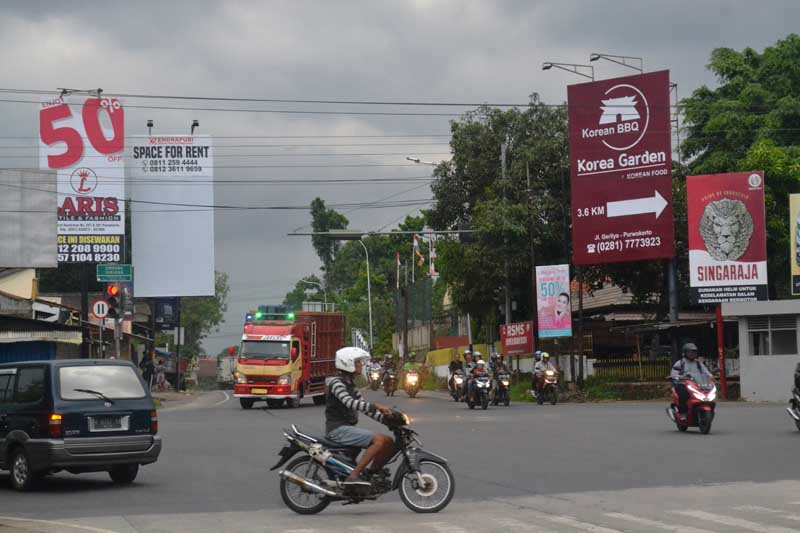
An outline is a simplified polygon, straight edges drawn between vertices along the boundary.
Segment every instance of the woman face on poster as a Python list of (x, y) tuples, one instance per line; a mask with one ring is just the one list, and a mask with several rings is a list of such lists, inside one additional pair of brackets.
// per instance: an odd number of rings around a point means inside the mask
[(567, 293), (562, 292), (558, 296), (556, 300), (555, 309), (555, 314), (556, 320), (560, 322), (566, 320), (567, 316), (569, 316), (570, 311), (570, 298)]

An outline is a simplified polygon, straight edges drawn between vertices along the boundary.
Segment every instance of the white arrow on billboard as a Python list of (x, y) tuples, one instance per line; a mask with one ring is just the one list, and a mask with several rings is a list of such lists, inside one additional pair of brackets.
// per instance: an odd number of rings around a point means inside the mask
[(618, 217), (654, 213), (657, 219), (669, 203), (660, 194), (656, 189), (654, 196), (650, 197), (612, 202), (608, 202), (606, 207), (607, 217)]

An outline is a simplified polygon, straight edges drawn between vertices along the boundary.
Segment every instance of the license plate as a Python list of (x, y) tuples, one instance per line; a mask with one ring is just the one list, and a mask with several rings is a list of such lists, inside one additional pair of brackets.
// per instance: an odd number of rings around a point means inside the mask
[(262, 394), (266, 395), (268, 393), (268, 389), (264, 388), (256, 388), (252, 389), (252, 394)]
[(94, 416), (89, 418), (89, 427), (90, 431), (125, 431), (128, 429), (127, 425), (128, 417), (114, 416)]

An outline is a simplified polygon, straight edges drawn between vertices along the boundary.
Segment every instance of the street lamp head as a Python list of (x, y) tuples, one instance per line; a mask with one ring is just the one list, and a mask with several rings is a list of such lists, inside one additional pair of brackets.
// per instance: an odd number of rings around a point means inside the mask
[(406, 156), (406, 160), (416, 163), (420, 163), (421, 161), (418, 157)]
[(552, 63), (546, 62), (542, 64), (542, 70), (549, 70), (553, 67)]
[(592, 62), (596, 61), (600, 59), (600, 55), (596, 53), (592, 53), (590, 56), (589, 61)]

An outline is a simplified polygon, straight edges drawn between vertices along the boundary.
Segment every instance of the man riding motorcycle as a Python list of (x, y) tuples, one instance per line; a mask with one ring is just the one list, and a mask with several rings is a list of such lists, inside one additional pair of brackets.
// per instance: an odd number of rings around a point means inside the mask
[(690, 397), (690, 393), (686, 385), (683, 380), (687, 375), (691, 375), (696, 379), (702, 376), (706, 377), (713, 382), (713, 375), (703, 363), (697, 360), (698, 354), (698, 349), (696, 345), (692, 343), (685, 343), (682, 349), (683, 358), (676, 362), (672, 368), (671, 377), (674, 389), (679, 398), (678, 413), (682, 420), (686, 419), (688, 411), (688, 407), (687, 403)]
[(340, 371), (338, 375), (328, 379), (326, 386), (326, 438), (345, 446), (357, 447), (367, 449), (346, 481), (354, 486), (368, 484), (358, 478), (371, 461), (371, 473), (379, 473), (383, 471), (383, 467), (393, 454), (394, 442), (391, 437), (357, 427), (359, 410), (377, 421), (382, 422), (383, 416), (393, 413), (390, 408), (363, 400), (355, 385), (354, 378), (363, 371), (363, 361), (369, 358), (369, 354), (359, 348), (350, 347), (337, 350), (335, 358), (335, 367)]
[(448, 369), (449, 373), (448, 380), (448, 388), (452, 391), (454, 387), (453, 378), (456, 371), (460, 370), (463, 372), (464, 368), (463, 363), (460, 359), (459, 354), (456, 352), (454, 355), (452, 360), (449, 365)]
[(537, 394), (541, 392), (541, 388), (544, 381), (544, 375), (547, 370), (558, 371), (550, 360), (550, 354), (547, 352), (541, 352), (539, 359), (534, 366), (533, 379), (534, 381), (532, 389), (535, 390)]
[[(476, 386), (475, 381), (476, 378), (482, 376), (488, 376), (485, 362), (481, 359), (477, 359), (477, 360), (474, 366), (471, 370), (468, 376), (468, 396), (472, 397)], [(477, 351), (474, 355), (478, 356), (481, 354)]]

